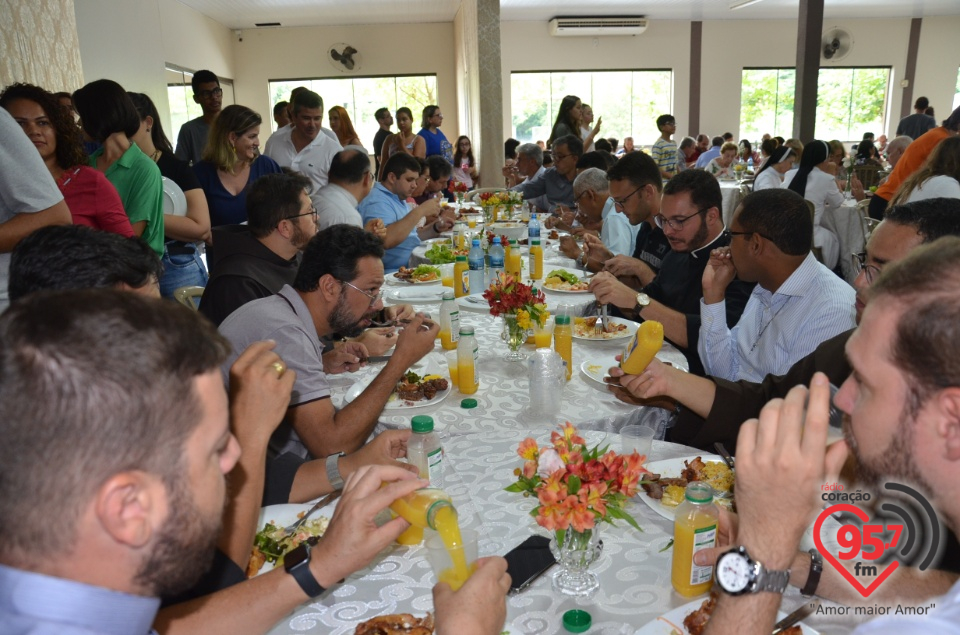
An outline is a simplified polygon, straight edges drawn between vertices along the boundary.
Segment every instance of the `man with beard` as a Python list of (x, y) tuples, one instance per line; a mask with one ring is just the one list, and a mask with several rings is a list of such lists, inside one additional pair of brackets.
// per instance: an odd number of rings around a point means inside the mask
[[(656, 224), (661, 228), (672, 249), (664, 258), (659, 273), (640, 293), (623, 283), (606, 271), (596, 274), (589, 285), (599, 303), (612, 304), (633, 319), (655, 320), (663, 324), (665, 337), (684, 351), (689, 362), (691, 373), (703, 375), (704, 371), (697, 350), (700, 326), (700, 301), (703, 296), (702, 285), (703, 272), (709, 262), (711, 249), (729, 246), (731, 237), (725, 232), (721, 216), (722, 198), (718, 182), (704, 171), (690, 170), (678, 174), (664, 185), (660, 211), (655, 217)], [(737, 280), (728, 285), (725, 294), (725, 313), (728, 326), (736, 326), (754, 285)], [(623, 207), (626, 197), (614, 201)], [(642, 189), (628, 196), (641, 193)]]
[[(849, 330), (824, 342), (782, 375), (769, 375), (759, 383), (741, 380), (733, 382), (713, 377), (695, 377), (654, 360), (641, 375), (625, 376), (619, 368), (610, 369), (611, 376), (619, 377), (620, 386), (613, 389), (624, 399), (635, 397), (642, 401), (664, 396), (682, 405), (677, 421), (667, 434), (668, 440), (710, 450), (717, 440), (733, 448), (741, 424), (749, 418), (758, 416), (762, 406), (772, 399), (784, 397), (792, 386), (809, 383), (815, 371), (824, 372), (832, 383), (839, 386), (851, 372), (843, 349), (853, 330)], [(855, 309), (857, 323), (866, 304), (867, 291), (885, 266), (904, 258), (919, 245), (946, 236), (960, 236), (960, 201), (953, 199), (930, 199), (889, 208), (884, 221), (875, 228), (866, 246), (866, 252), (855, 256), (858, 274), (853, 284), (856, 291)]]
[[(0, 319), (0, 475), (0, 625), (4, 633), (56, 633), (62, 635), (105, 633), (140, 635), (150, 631), (161, 595), (173, 594), (192, 582), (208, 566), (219, 532), (226, 491), (225, 475), (236, 466), (241, 451), (229, 427), (228, 404), (218, 369), (230, 346), (205, 320), (175, 303), (115, 290), (41, 292), (18, 300)], [(193, 609), (209, 616), (204, 628), (191, 628), (192, 613), (166, 624), (163, 632), (197, 632), (264, 633), (292, 609), (363, 567), (410, 525), (397, 518), (378, 528), (373, 519), (393, 501), (426, 483), (400, 467), (363, 467), (350, 478), (321, 545), (301, 548), (306, 565), (288, 571), (282, 567), (209, 598)], [(478, 570), (457, 594), (444, 585), (435, 587), (436, 626), (447, 632), (497, 633), (502, 629), (509, 578), (501, 557), (480, 560)], [(289, 390), (289, 377), (280, 371), (262, 379)], [(51, 518), (67, 519), (51, 533)]]
[[(866, 485), (879, 485), (881, 479), (919, 489), (954, 533), (960, 528), (960, 377), (957, 366), (960, 344), (956, 331), (960, 313), (960, 238), (948, 237), (917, 249), (903, 261), (888, 266), (873, 286), (859, 326), (845, 346), (852, 371), (833, 401), (845, 413), (844, 440), (826, 448), (830, 401), (829, 380), (820, 372), (814, 376), (809, 393), (809, 411), (804, 413), (808, 392), (802, 385), (790, 390), (785, 400), (774, 400), (741, 428), (737, 449), (737, 522), (721, 525), (721, 540), (729, 550), (717, 558), (717, 580), (724, 591), (735, 592), (753, 576), (735, 574), (736, 566), (750, 558), (757, 575), (779, 582), (735, 596), (722, 593), (707, 628), (706, 633), (770, 633), (786, 579), (780, 572), (792, 577), (801, 534), (822, 509), (821, 486), (835, 481), (849, 449), (853, 454)], [(895, 585), (903, 594), (880, 599), (871, 593), (870, 603), (935, 605), (917, 616), (891, 614), (859, 627), (855, 634), (960, 633), (960, 583), (946, 590), (930, 583), (942, 574), (899, 567), (878, 589)], [(916, 578), (915, 584), (904, 585), (902, 575)]]
[[(320, 232), (308, 243), (293, 285), (284, 286), (276, 295), (251, 302), (231, 314), (220, 326), (220, 330), (233, 344), (235, 351), (242, 351), (254, 341), (275, 340), (277, 352), (298, 375), (287, 416), (271, 440), (271, 451), (276, 454), (288, 452), (300, 457), (329, 457), (358, 449), (372, 432), (378, 417), (398, 381), (409, 368), (432, 349), (439, 326), (414, 315), (399, 336), (394, 353), (382, 371), (358, 398), (339, 411), (332, 406), (326, 374), (359, 369), (365, 350), (346, 344), (339, 350), (347, 351), (338, 362), (323, 358), (320, 338), (335, 333), (347, 336), (357, 335), (381, 309), (382, 286), (384, 282), (383, 242), (359, 227), (335, 225)], [(348, 356), (351, 351), (361, 352), (361, 358)], [(232, 359), (223, 366), (225, 374)]]

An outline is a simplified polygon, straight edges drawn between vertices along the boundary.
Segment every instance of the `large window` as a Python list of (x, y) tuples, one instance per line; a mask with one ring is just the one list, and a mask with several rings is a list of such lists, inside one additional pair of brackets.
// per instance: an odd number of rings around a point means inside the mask
[(952, 109), (956, 110), (956, 108), (960, 107), (960, 68), (958, 68), (958, 73), (956, 86)]
[[(193, 75), (193, 71), (167, 63), (166, 68), (167, 98), (170, 112), (170, 125), (168, 133), (171, 142), (175, 147), (181, 126), (188, 121), (202, 115), (202, 110), (198, 103), (194, 103), (191, 82)], [(223, 92), (222, 106), (226, 106), (235, 103), (233, 84), (231, 80), (224, 78), (218, 78)]]
[[(823, 68), (819, 71), (816, 138), (856, 142), (860, 140), (864, 132), (880, 133), (884, 128), (890, 71), (888, 67), (876, 68)], [(792, 136), (794, 95), (796, 75), (794, 69), (743, 69), (742, 76), (740, 138), (758, 139), (765, 133), (787, 137)]]
[(600, 134), (604, 137), (614, 137), (620, 140), (627, 136), (633, 136), (637, 146), (652, 145), (659, 135), (655, 122), (659, 115), (672, 113), (672, 74), (670, 70), (636, 71), (543, 72), (517, 72), (511, 74), (512, 116), (512, 136), (525, 143), (548, 139), (563, 97), (570, 94), (576, 95), (593, 109), (595, 118), (603, 118)]
[[(420, 129), (422, 111), (425, 106), (437, 104), (437, 75), (344, 78), (269, 81), (271, 106), (281, 101), (288, 101), (292, 89), (298, 86), (305, 86), (322, 97), (324, 104), (324, 126), (328, 125), (328, 110), (338, 104), (346, 109), (357, 133), (366, 148), (372, 152), (374, 136), (379, 127), (373, 114), (381, 107), (386, 107), (393, 113), (401, 106), (407, 106), (413, 113), (413, 127), (415, 132)], [(276, 129), (270, 111), (270, 129)]]

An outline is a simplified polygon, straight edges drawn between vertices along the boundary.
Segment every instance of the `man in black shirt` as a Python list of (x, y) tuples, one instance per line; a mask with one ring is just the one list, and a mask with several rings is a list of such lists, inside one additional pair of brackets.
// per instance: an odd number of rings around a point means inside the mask
[(375, 175), (380, 174), (380, 159), (384, 142), (392, 134), (391, 127), (395, 121), (388, 108), (382, 107), (375, 112), (375, 117), (379, 125), (379, 129), (375, 135), (373, 143), (376, 165)]
[[(590, 289), (601, 303), (613, 304), (626, 313), (632, 312), (635, 317), (659, 321), (664, 325), (664, 336), (685, 352), (692, 374), (703, 375), (704, 371), (697, 352), (700, 323), (700, 306), (702, 295), (702, 277), (712, 249), (729, 245), (730, 237), (724, 230), (721, 214), (722, 197), (718, 182), (713, 176), (703, 171), (689, 170), (672, 178), (664, 188), (660, 212), (654, 218), (673, 249), (664, 257), (661, 269), (657, 276), (638, 293), (606, 272), (598, 273), (591, 282)], [(737, 323), (754, 285), (736, 280), (727, 288), (726, 297), (727, 324), (731, 327)]]
[(915, 103), (915, 112), (907, 116), (900, 120), (896, 132), (897, 136), (904, 135), (908, 136), (915, 140), (931, 129), (937, 127), (937, 122), (934, 117), (925, 113), (926, 110), (929, 106), (929, 101), (926, 97), (920, 96)]

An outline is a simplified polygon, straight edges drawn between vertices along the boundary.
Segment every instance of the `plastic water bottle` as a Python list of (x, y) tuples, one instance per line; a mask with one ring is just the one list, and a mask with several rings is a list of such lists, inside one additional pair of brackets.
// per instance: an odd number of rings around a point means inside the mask
[(747, 161), (747, 170), (752, 173), (754, 170), (754, 162), (751, 156)]
[(532, 241), (535, 238), (540, 238), (540, 224), (536, 214), (532, 214), (529, 221), (528, 226), (528, 242)]
[(429, 479), (431, 487), (440, 489), (444, 488), (443, 469), (443, 451), (439, 436), (434, 430), (434, 422), (432, 417), (424, 415), (414, 416), (411, 423), (413, 432), (407, 444), (407, 459), (409, 463), (418, 467), (420, 477)]
[(491, 282), (495, 281), (504, 274), (505, 257), (505, 253), (501, 243), (500, 237), (496, 236), (492, 245), (489, 250), (491, 273)]
[(529, 395), (530, 399), (529, 414), (535, 418), (551, 418), (559, 414), (562, 392), (565, 381), (565, 369), (561, 356), (549, 348), (538, 348), (528, 362), (529, 368)]
[(472, 241), (472, 246), (468, 255), (468, 264), (469, 268), (468, 279), (469, 294), (477, 294), (485, 291), (485, 264), (484, 253), (480, 245), (480, 240), (475, 237)]

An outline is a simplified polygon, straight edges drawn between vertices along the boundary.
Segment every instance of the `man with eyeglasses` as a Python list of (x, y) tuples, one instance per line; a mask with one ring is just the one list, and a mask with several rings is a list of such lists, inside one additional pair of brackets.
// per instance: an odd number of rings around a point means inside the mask
[[(735, 446), (738, 432), (742, 422), (759, 415), (761, 408), (771, 399), (784, 397), (793, 386), (809, 384), (815, 372), (824, 372), (832, 384), (839, 386), (852, 371), (843, 352), (851, 333), (851, 329), (823, 342), (811, 353), (796, 363), (783, 375), (768, 375), (759, 383), (742, 380), (733, 382), (713, 377), (695, 377), (654, 360), (641, 375), (623, 377), (620, 369), (610, 369), (611, 376), (619, 377), (620, 387), (611, 388), (619, 397), (637, 404), (651, 399), (666, 397), (682, 405), (676, 424), (668, 430), (667, 440), (710, 450), (718, 440), (731, 448)], [(885, 219), (874, 230), (863, 253), (852, 256), (857, 276), (854, 282), (856, 319), (858, 323), (867, 301), (868, 289), (886, 265), (904, 258), (916, 247), (944, 236), (960, 236), (960, 200), (939, 198), (921, 201), (889, 208)]]
[[(638, 293), (607, 272), (600, 272), (591, 281), (590, 289), (601, 303), (612, 304), (634, 318), (656, 320), (663, 324), (665, 337), (685, 351), (692, 373), (702, 375), (704, 371), (697, 352), (700, 324), (700, 300), (702, 296), (702, 278), (712, 249), (729, 246), (730, 236), (725, 233), (721, 216), (722, 198), (718, 182), (704, 171), (688, 170), (677, 175), (664, 186), (660, 210), (655, 219), (673, 249), (664, 259), (659, 274)], [(728, 324), (733, 327), (739, 319), (753, 286), (741, 281), (733, 281), (726, 291), (726, 315)]]
[(201, 106), (203, 112), (202, 116), (189, 121), (182, 126), (179, 133), (175, 155), (180, 159), (193, 165), (199, 162), (205, 149), (210, 127), (222, 108), (222, 98), (223, 92), (217, 76), (209, 70), (199, 70), (192, 76), (191, 83), (194, 102)]
[[(801, 196), (789, 190), (774, 188), (749, 194), (736, 209), (730, 228), (730, 247), (713, 250), (703, 276), (703, 297), (700, 308), (701, 324), (698, 351), (706, 372), (713, 376), (733, 381), (739, 379), (759, 381), (769, 374), (781, 374), (824, 341), (854, 327), (854, 289), (819, 262), (812, 254), (813, 224), (809, 209)], [(730, 329), (726, 323), (724, 293), (734, 278), (757, 283), (737, 325)]]
[[(368, 326), (382, 308), (382, 289), (384, 278), (382, 241), (363, 229), (346, 225), (335, 225), (320, 232), (307, 244), (293, 285), (286, 285), (275, 295), (248, 303), (229, 316), (219, 329), (232, 343), (235, 351), (241, 351), (255, 341), (272, 340), (276, 342), (275, 351), (297, 375), (287, 415), (271, 438), (270, 453), (274, 455), (288, 452), (301, 458), (324, 457), (358, 450), (372, 433), (381, 412), (398, 381), (411, 366), (432, 350), (439, 326), (415, 314), (399, 334), (394, 352), (384, 367), (359, 397), (338, 411), (331, 402), (327, 374), (355, 370), (363, 364), (363, 357), (340, 358), (335, 366), (323, 357), (323, 338), (335, 334), (354, 336)], [(225, 373), (234, 358), (235, 353), (223, 367)], [(350, 350), (364, 352), (363, 346), (357, 345)]]
[[(574, 189), (579, 221), (584, 229), (599, 228), (601, 242), (611, 254), (624, 255), (633, 252), (634, 246), (639, 225), (633, 226), (626, 215), (616, 207), (614, 200), (610, 195), (610, 184), (605, 171), (598, 168), (588, 168), (579, 174), (574, 182)], [(560, 252), (570, 258), (582, 258), (582, 251), (572, 236), (563, 236), (560, 242)], [(588, 235), (596, 237), (596, 234), (584, 234), (584, 238)]]
[(577, 174), (577, 163), (583, 152), (583, 141), (575, 135), (566, 135), (554, 141), (552, 148), (554, 164), (536, 176), (510, 189), (523, 193), (525, 201), (545, 197), (550, 211), (556, 215), (572, 210), (574, 206), (573, 182)]

